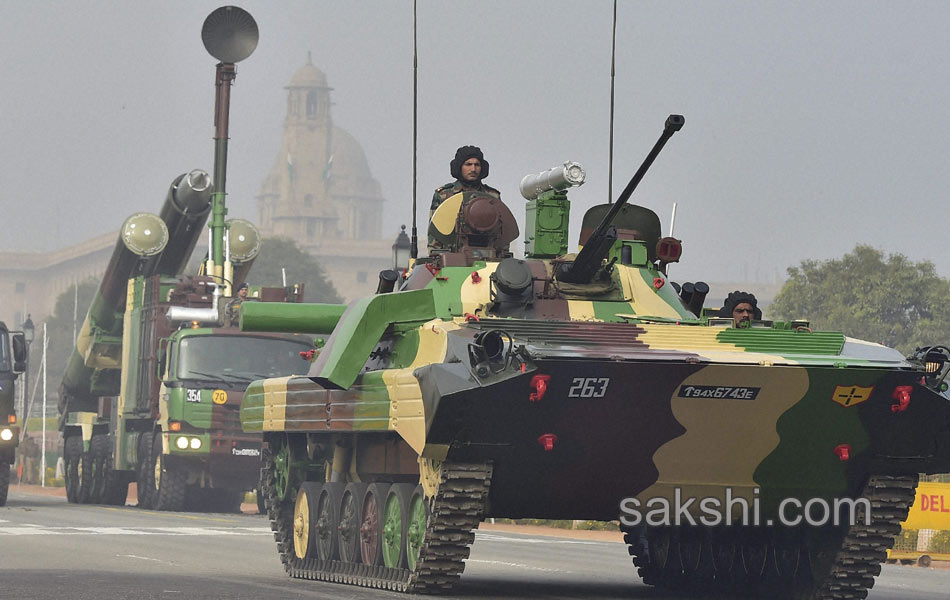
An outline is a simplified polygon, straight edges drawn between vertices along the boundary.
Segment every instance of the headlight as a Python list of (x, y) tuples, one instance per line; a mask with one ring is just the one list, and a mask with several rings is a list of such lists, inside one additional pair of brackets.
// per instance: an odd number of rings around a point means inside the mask
[(201, 446), (201, 442), (200, 438), (194, 437), (196, 438), (192, 438), (191, 437), (190, 444), (191, 449), (196, 450), (200, 448)]
[(188, 448), (188, 438), (183, 436), (176, 438), (176, 446), (180, 449), (184, 450)]
[(10, 428), (6, 428), (0, 431), (0, 438), (4, 441), (8, 441), (12, 440), (13, 436), (13, 432)]

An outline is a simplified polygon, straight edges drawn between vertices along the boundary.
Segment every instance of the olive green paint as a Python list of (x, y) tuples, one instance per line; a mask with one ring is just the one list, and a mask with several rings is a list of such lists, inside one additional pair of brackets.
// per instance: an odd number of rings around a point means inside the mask
[(424, 322), (437, 317), (433, 290), (426, 289), (365, 297), (353, 302), (345, 312), (328, 343), (321, 353), (309, 375), (328, 381), (343, 390), (353, 384), (382, 335), (391, 324), (398, 322)]
[(353, 430), (389, 430), (390, 400), (388, 390), (383, 380), (382, 371), (374, 371), (362, 375), (358, 380), (356, 386), (358, 393), (358, 400), (354, 408), (353, 425)]
[(845, 336), (837, 332), (812, 332), (765, 328), (726, 328), (716, 336), (719, 341), (734, 345), (747, 351), (770, 354), (782, 354), (839, 355), (845, 342)]
[(849, 493), (847, 477), (848, 461), (841, 461), (834, 451), (836, 446), (848, 443), (851, 447), (851, 460), (868, 448), (869, 438), (860, 418), (861, 404), (845, 407), (833, 401), (833, 394), (837, 385), (868, 387), (874, 385), (884, 372), (880, 370), (820, 368), (809, 367), (807, 371), (809, 378), (809, 387), (804, 397), (780, 416), (775, 425), (780, 441), (775, 450), (766, 457), (754, 472), (754, 479), (760, 485), (763, 514), (773, 513), (783, 498), (794, 497), (804, 502), (813, 497), (836, 498), (845, 496)]
[(242, 331), (296, 333), (331, 334), (347, 308), (345, 304), (293, 303), (263, 302), (244, 301), (240, 309), (239, 327)]
[(263, 426), (265, 395), (263, 380), (255, 380), (248, 385), (244, 394), (240, 408), (239, 414), (242, 428), (245, 432), (262, 432)]

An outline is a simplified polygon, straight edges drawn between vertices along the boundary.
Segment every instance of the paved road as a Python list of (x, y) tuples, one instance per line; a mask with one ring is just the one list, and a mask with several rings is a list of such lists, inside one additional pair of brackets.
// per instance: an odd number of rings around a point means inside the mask
[[(177, 600), (196, 598), (240, 600), (316, 598), (364, 599), (407, 598), (401, 594), (289, 579), (282, 570), (267, 523), (262, 516), (156, 512), (127, 507), (68, 505), (63, 498), (19, 492), (13, 487), (7, 506), (0, 509), (0, 598), (76, 600), (150, 599)], [(591, 598), (674, 599), (640, 583), (622, 544), (485, 531), (479, 532), (455, 598), (486, 600), (508, 598)], [(923, 569), (915, 567), (887, 566), (869, 597), (873, 600), (911, 600), (944, 597), (950, 584), (950, 570)]]

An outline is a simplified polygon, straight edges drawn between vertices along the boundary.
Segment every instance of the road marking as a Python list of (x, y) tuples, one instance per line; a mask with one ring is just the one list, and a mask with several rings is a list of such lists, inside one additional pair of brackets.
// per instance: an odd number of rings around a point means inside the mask
[(127, 554), (121, 555), (115, 555), (118, 557), (123, 557), (136, 559), (157, 562), (169, 565), (174, 565), (175, 563), (170, 562), (159, 559), (148, 557)]
[(492, 533), (476, 531), (476, 540), (515, 542), (519, 543), (534, 544), (562, 544), (585, 545), (618, 544), (623, 542), (599, 541), (587, 541), (558, 538), (551, 536), (527, 538), (501, 535), (493, 532)]
[(571, 571), (560, 569), (533, 566), (520, 563), (516, 563), (493, 560), (466, 559), (466, 564), (476, 563), (512, 567), (528, 570), (563, 573), (573, 573)]
[(5, 535), (134, 535), (138, 536), (147, 535), (172, 536), (254, 536), (273, 535), (269, 527), (73, 527), (65, 526), (47, 527), (35, 525), (21, 525), (10, 527), (0, 527), (0, 536)]

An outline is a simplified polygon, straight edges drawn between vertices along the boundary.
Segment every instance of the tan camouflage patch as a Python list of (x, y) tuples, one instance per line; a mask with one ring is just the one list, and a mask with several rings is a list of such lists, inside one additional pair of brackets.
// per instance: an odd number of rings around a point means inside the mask
[[(806, 370), (797, 368), (716, 365), (704, 368), (685, 380), (674, 393), (671, 403), (674, 418), (687, 429), (685, 433), (661, 446), (654, 455), (654, 462), (660, 473), (657, 482), (637, 496), (643, 502), (657, 496), (672, 498), (674, 489), (679, 487), (683, 497), (717, 497), (724, 503), (726, 487), (731, 487), (733, 498), (743, 497), (751, 503), (754, 497), (753, 490), (757, 485), (753, 478), (754, 470), (780, 444), (775, 422), (789, 408), (803, 398), (810, 386)], [(724, 395), (744, 396), (732, 390), (754, 390), (754, 400), (725, 397), (681, 397), (688, 386), (715, 390), (728, 388)], [(690, 509), (698, 509), (697, 502)]]

